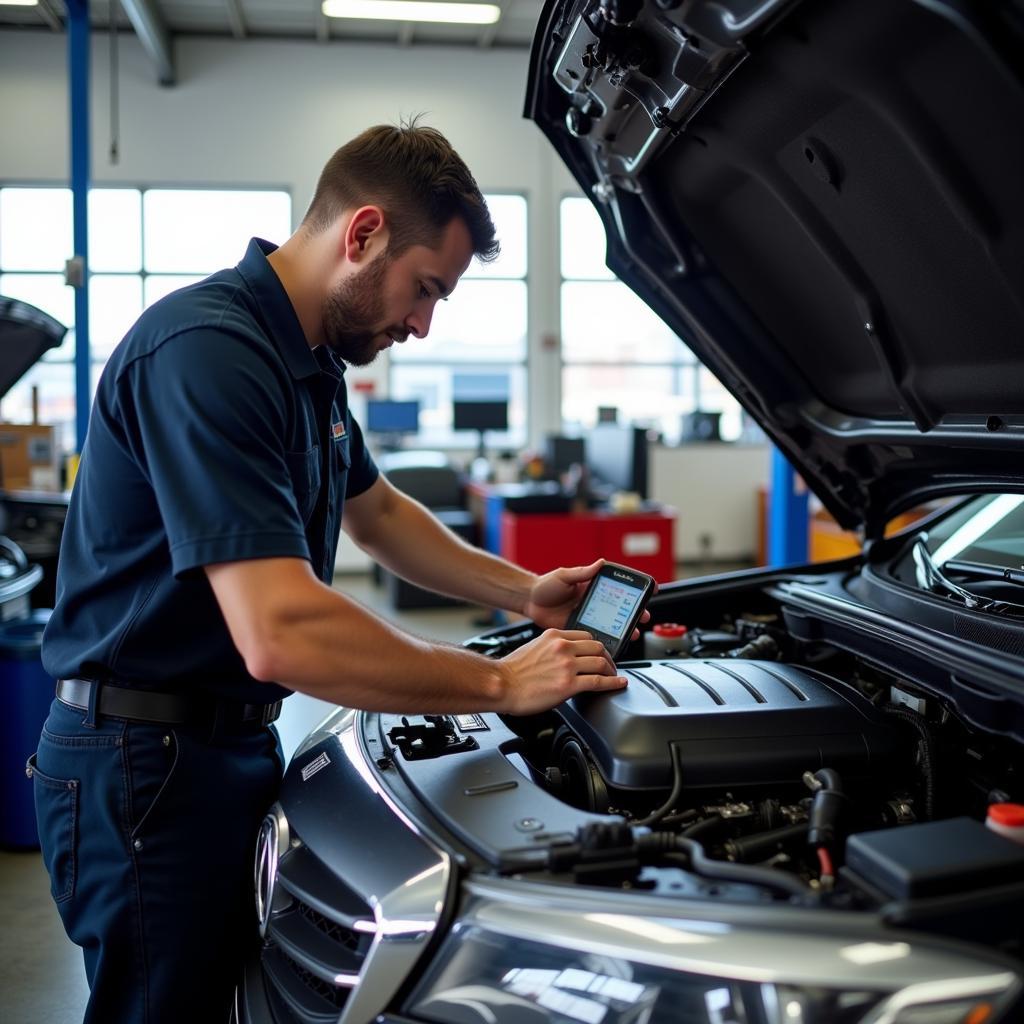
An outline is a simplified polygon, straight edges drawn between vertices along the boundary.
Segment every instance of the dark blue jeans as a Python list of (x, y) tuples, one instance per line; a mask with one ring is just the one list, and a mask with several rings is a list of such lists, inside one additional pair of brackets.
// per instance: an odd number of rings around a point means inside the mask
[(224, 1024), (246, 952), (257, 938), (252, 879), (254, 847), (259, 823), (277, 794), (282, 768), (276, 731), (260, 726), (162, 726), (99, 716), (94, 727), (84, 724), (86, 713), (54, 700), (35, 755), (30, 761), (42, 852), (54, 898), (69, 938), (83, 948), (90, 991), (85, 1024), (156, 1024), (160, 1022)]

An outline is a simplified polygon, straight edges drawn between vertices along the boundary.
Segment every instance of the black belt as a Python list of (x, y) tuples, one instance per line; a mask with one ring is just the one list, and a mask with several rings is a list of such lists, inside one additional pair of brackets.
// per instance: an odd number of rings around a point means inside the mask
[(81, 679), (62, 679), (57, 682), (56, 697), (64, 703), (83, 710), (88, 710), (93, 689), (99, 684), (98, 713), (104, 715), (164, 724), (184, 724), (220, 721), (225, 724), (251, 723), (255, 725), (268, 725), (280, 716), (282, 701), (269, 704), (250, 704), (209, 696), (148, 691)]

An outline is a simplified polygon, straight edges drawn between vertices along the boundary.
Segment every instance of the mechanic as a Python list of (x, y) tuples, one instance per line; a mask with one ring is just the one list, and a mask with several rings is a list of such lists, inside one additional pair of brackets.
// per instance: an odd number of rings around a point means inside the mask
[[(248, 944), (256, 939), (251, 890), (253, 837), (281, 782), (282, 758), (272, 722), (293, 689), (352, 708), (397, 712), (540, 712), (579, 692), (624, 686), (600, 644), (584, 632), (559, 629), (601, 562), (536, 576), (466, 544), (379, 475), (346, 402), (344, 365), (365, 365), (391, 344), (427, 334), (435, 304), (451, 295), (473, 256), (491, 260), (498, 250), (493, 223), (471, 173), (440, 132), (414, 124), (372, 128), (338, 150), (324, 168), (308, 212), (293, 236), (279, 248), (254, 238), (239, 265), (176, 292), (144, 312), (110, 359), (99, 382), (61, 548), (56, 605), (43, 639), (43, 665), (60, 682), (36, 753), (30, 761), (44, 858), (66, 932), (83, 949), (90, 988), (87, 1022), (224, 1022)], [(343, 508), (345, 531), (378, 562), (422, 587), (528, 616), (547, 629), (540, 637), (500, 661), (403, 633), (330, 586)]]

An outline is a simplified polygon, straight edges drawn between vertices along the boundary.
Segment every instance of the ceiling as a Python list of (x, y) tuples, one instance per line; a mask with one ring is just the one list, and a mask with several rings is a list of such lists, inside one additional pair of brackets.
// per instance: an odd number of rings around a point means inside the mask
[[(501, 7), (501, 17), (495, 25), (483, 26), (339, 19), (328, 18), (320, 11), (320, 0), (94, 0), (89, 5), (91, 25), (96, 32), (109, 32), (112, 7), (119, 30), (134, 31), (154, 61), (160, 81), (170, 85), (175, 80), (173, 39), (183, 36), (221, 36), (239, 39), (308, 39), (323, 43), (363, 41), (411, 46), (429, 44), (462, 45), (476, 47), (529, 47), (544, 0), (487, 0)], [(42, 0), (34, 7), (0, 5), (0, 30), (12, 28), (41, 28), (63, 33), (67, 14), (63, 0)]]

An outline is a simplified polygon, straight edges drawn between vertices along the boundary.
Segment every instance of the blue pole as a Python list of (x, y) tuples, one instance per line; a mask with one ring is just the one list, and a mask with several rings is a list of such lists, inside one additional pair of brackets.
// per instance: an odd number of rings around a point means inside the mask
[(797, 489), (798, 478), (792, 467), (778, 449), (772, 448), (771, 487), (769, 501), (769, 524), (768, 563), (770, 567), (804, 564), (808, 561), (808, 495), (805, 488)]
[(75, 325), (76, 345), (75, 366), (76, 430), (77, 450), (81, 452), (85, 442), (88, 424), (91, 388), (90, 381), (89, 308), (88, 283), (88, 226), (87, 207), (90, 176), (90, 39), (88, 0), (66, 0), (68, 19), (71, 179), (73, 209), (74, 264), (68, 279), (75, 288)]

